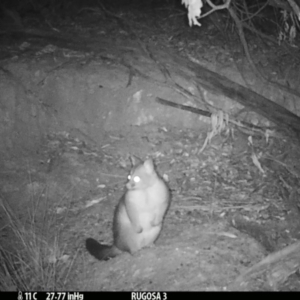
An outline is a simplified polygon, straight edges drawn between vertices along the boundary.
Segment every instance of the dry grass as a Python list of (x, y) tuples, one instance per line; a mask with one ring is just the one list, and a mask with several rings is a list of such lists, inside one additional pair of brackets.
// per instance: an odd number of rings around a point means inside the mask
[(76, 255), (71, 261), (69, 256), (64, 254), (65, 250), (60, 241), (60, 233), (56, 226), (58, 223), (56, 212), (49, 207), (49, 199), (42, 195), (32, 196), (30, 203), (24, 211), (17, 213), (2, 199), (0, 199), (0, 285), (0, 290), (5, 291), (21, 290), (23, 291), (36, 290), (40, 291), (47, 290), (60, 290), (65, 289)]

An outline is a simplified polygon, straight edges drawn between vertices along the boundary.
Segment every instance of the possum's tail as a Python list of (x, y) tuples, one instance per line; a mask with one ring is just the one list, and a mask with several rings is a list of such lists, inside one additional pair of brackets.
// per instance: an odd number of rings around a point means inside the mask
[(118, 248), (113, 245), (109, 246), (110, 245), (105, 245), (101, 244), (94, 239), (93, 238), (89, 238), (87, 239), (86, 240), (86, 248), (90, 254), (99, 260), (107, 260), (116, 256), (120, 254), (121, 252)]

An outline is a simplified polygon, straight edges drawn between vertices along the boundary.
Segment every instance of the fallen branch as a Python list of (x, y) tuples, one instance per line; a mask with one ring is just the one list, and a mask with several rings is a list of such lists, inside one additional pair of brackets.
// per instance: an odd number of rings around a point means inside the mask
[[(201, 109), (185, 105), (180, 104), (167, 100), (163, 99), (159, 97), (156, 97), (156, 102), (160, 103), (160, 104), (176, 108), (187, 111), (207, 117), (211, 117), (213, 113)], [(230, 118), (228, 122), (238, 126), (239, 128), (242, 127), (248, 129), (252, 131), (252, 133), (248, 132), (248, 134), (255, 134), (255, 132), (259, 132), (260, 134), (264, 135), (266, 130), (272, 130), (276, 128), (272, 127), (263, 127), (248, 123), (248, 122), (241, 121)]]
[(266, 257), (258, 263), (248, 269), (243, 273), (237, 277), (233, 284), (228, 287), (229, 290), (237, 290), (246, 289), (247, 286), (250, 280), (266, 272), (266, 274), (268, 281), (270, 287), (276, 290), (279, 284), (283, 283), (290, 275), (294, 273), (299, 269), (300, 263), (300, 242), (297, 242), (281, 250), (271, 254)]

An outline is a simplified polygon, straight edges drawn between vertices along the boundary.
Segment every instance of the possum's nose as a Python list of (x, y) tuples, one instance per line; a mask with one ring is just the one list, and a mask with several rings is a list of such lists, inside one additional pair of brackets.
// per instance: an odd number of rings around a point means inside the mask
[(130, 190), (135, 188), (135, 182), (130, 181), (126, 184), (126, 188)]

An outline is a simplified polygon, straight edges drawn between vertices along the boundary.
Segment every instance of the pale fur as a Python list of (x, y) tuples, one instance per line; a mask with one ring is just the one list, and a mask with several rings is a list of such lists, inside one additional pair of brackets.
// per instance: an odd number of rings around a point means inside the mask
[[(113, 257), (119, 254), (119, 250), (133, 253), (141, 249), (154, 243), (160, 234), (162, 227), (162, 223), (170, 202), (170, 195), (169, 190), (164, 181), (159, 177), (154, 169), (152, 160), (148, 159), (142, 164), (133, 169), (130, 181), (126, 184), (127, 190), (120, 200), (115, 211), (113, 228), (114, 242), (111, 247), (97, 243), (94, 239), (87, 239), (86, 245), (89, 252), (98, 259), (103, 260)], [(138, 184), (133, 181), (135, 176), (139, 176), (141, 180)]]

